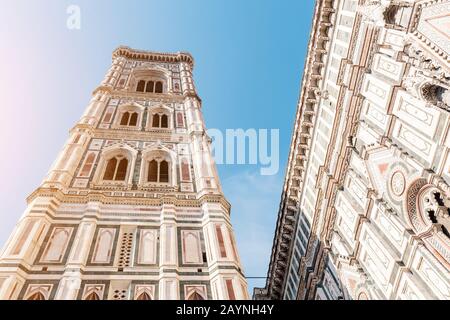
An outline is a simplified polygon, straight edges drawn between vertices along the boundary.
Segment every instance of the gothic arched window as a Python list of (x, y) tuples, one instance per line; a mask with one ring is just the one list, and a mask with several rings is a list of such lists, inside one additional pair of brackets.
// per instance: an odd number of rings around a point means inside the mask
[(169, 128), (169, 119), (168, 115), (164, 114), (160, 114), (156, 113), (158, 114), (153, 114), (152, 119), (152, 127), (157, 128)]
[(157, 81), (159, 82), (156, 82), (155, 89), (155, 93), (162, 93), (163, 91), (163, 83), (161, 81)]
[(161, 182), (165, 183), (169, 182), (169, 165), (167, 161), (164, 160), (160, 162), (160, 167), (159, 182)]
[(163, 114), (162, 116), (161, 114), (161, 128), (168, 128), (168, 119), (167, 115)]
[(140, 80), (138, 83), (136, 91), (140, 92), (153, 93), (163, 93), (164, 89), (164, 86), (162, 81), (148, 80)]
[(122, 117), (120, 123), (121, 126), (137, 126), (138, 114), (137, 112), (127, 112), (129, 111), (122, 113)]
[(154, 82), (152, 81), (148, 81), (146, 86), (146, 90), (145, 91), (149, 93), (155, 92), (154, 91)]
[(155, 160), (153, 160), (149, 162), (148, 177), (148, 182), (157, 182), (158, 180), (158, 162)]
[(151, 182), (168, 183), (169, 181), (169, 162), (165, 160), (160, 161), (152, 160), (150, 161), (149, 162), (148, 167), (147, 182)]
[(120, 181), (124, 181), (126, 176), (128, 164), (128, 160), (125, 158), (113, 157), (107, 161), (107, 163), (105, 171), (103, 178), (103, 180), (108, 180), (113, 181), (111, 180)]
[(120, 125), (128, 125), (130, 115), (129, 112), (124, 112), (126, 113), (123, 113), (121, 120)]
[(145, 86), (146, 84), (144, 80), (140, 80), (138, 83), (136, 91), (139, 92), (144, 92)]
[(152, 118), (152, 127), (156, 127), (159, 128), (160, 126), (160, 118), (159, 114), (154, 114)]
[(33, 294), (26, 300), (46, 300), (44, 295), (40, 292), (37, 292)]
[(134, 112), (133, 114), (132, 112), (129, 122), (129, 124), (127, 125), (131, 126), (135, 126), (137, 125), (138, 113)]

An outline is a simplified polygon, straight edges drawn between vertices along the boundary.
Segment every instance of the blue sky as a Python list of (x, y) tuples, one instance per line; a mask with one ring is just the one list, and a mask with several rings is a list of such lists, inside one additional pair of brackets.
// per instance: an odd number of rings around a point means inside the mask
[[(0, 14), (0, 36), (2, 40), (0, 84), (3, 102), (0, 120), (0, 146), (2, 153), (0, 160), (1, 199), (0, 204), (0, 246), (4, 243), (25, 209), (25, 199), (40, 183), (67, 137), (68, 130), (77, 122), (88, 102), (92, 91), (101, 81), (111, 62), (111, 52), (121, 44), (140, 49), (166, 52), (189, 51), (195, 58), (194, 78), (198, 92), (203, 101), (203, 110), (207, 128), (222, 129), (280, 129), (280, 172), (273, 176), (260, 176), (258, 165), (219, 165), (219, 172), (225, 194), (232, 205), (232, 219), (246, 276), (266, 276), (287, 157), (312, 16), (314, 0), (289, 1), (239, 0), (215, 1), (107, 1), (55, 0), (41, 1), (17, 0), (3, 5)], [(66, 29), (67, 11), (68, 5), (78, 5), (81, 10), (81, 30)], [(262, 286), (265, 280), (249, 280), (249, 287)]]

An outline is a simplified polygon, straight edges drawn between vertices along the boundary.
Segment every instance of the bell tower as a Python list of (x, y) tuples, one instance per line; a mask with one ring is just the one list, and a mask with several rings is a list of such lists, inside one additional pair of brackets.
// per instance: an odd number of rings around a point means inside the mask
[(80, 120), (71, 130), (67, 141), (42, 183), (28, 198), (28, 206), (0, 255), (0, 299), (30, 299), (37, 300), (60, 299), (113, 300), (202, 299), (248, 299), (247, 286), (241, 267), (230, 219), (230, 205), (223, 195), (201, 111), (201, 101), (195, 89), (192, 73), (194, 61), (189, 53), (159, 53), (120, 47), (113, 52), (112, 65), (101, 84), (93, 91), (92, 98)]

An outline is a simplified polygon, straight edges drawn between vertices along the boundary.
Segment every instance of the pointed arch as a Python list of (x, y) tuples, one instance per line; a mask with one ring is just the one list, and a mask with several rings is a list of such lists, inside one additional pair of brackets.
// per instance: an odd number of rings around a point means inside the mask
[(176, 155), (174, 151), (161, 146), (159, 147), (150, 147), (142, 153), (142, 162), (140, 178), (140, 184), (145, 186), (157, 183), (173, 186), (177, 183), (176, 162)]
[(144, 92), (145, 86), (145, 81), (143, 80), (142, 80), (138, 81), (138, 82), (136, 91), (139, 92)]
[(156, 128), (173, 129), (173, 121), (174, 113), (173, 109), (168, 107), (164, 105), (160, 105), (158, 106), (154, 106), (149, 108), (148, 112), (149, 116), (149, 120), (147, 120), (147, 128), (151, 129), (152, 128)]
[(126, 125), (124, 126), (128, 125), (130, 115), (129, 112), (126, 112), (122, 114), (122, 119), (121, 117), (120, 125)]
[(161, 127), (160, 126), (160, 115), (158, 114), (153, 114), (152, 119), (152, 127), (157, 128)]
[(55, 228), (52, 235), (47, 248), (46, 249), (43, 261), (56, 262), (61, 260), (66, 248), (68, 242), (70, 237), (70, 230), (66, 228)]
[(165, 160), (164, 160), (160, 162), (159, 175), (159, 182), (168, 183), (169, 181), (169, 163)]
[(118, 166), (117, 167), (115, 178), (116, 181), (123, 181), (125, 180), (128, 166), (128, 161), (126, 158), (122, 158), (124, 159), (121, 159)]
[(150, 93), (154, 92), (154, 81), (148, 81), (146, 85), (146, 90), (144, 90), (148, 93)]
[(117, 165), (117, 159), (115, 156), (107, 161), (107, 163), (103, 178), (105, 180), (114, 180), (114, 177)]
[(150, 295), (148, 293), (144, 291), (144, 292), (139, 295), (136, 300), (152, 300)]
[(94, 291), (90, 293), (83, 299), (86, 300), (100, 300), (100, 299), (99, 295), (95, 292)]
[(157, 81), (155, 85), (155, 93), (163, 93), (163, 83), (161, 81)]
[(118, 106), (117, 111), (113, 125), (114, 128), (132, 127), (129, 129), (136, 129), (140, 128), (139, 123), (140, 125), (145, 109), (145, 107), (137, 103), (125, 103)]
[(157, 182), (158, 180), (158, 162), (155, 160), (151, 160), (149, 163), (148, 175), (148, 179), (146, 179), (150, 182)]
[(97, 239), (97, 242), (93, 259), (93, 262), (100, 263), (108, 263), (110, 260), (111, 254), (111, 250), (113, 243), (114, 239), (114, 235), (112, 230), (110, 229), (102, 229)]
[(137, 112), (133, 112), (130, 117), (129, 124), (127, 125), (132, 126), (136, 126), (137, 124), (138, 118), (138, 114)]
[(196, 291), (194, 291), (194, 292), (190, 294), (187, 300), (205, 300), (203, 296)]
[(37, 292), (36, 292), (31, 295), (26, 299), (28, 300), (46, 300), (45, 296), (44, 295), (44, 294), (39, 291)]
[(161, 117), (161, 128), (168, 128), (168, 116), (166, 114), (162, 114)]
[(157, 231), (153, 229), (140, 229), (140, 239), (138, 255), (138, 260), (140, 264), (156, 264), (157, 248)]
[[(170, 86), (171, 84), (169, 80), (171, 75), (169, 70), (160, 66), (156, 66), (151, 64), (144, 63), (133, 70), (130, 81), (131, 87), (133, 87), (133, 83), (136, 83), (141, 90), (137, 90), (137, 91), (149, 93), (162, 93), (170, 91)], [(144, 82), (144, 85), (141, 83)], [(153, 83), (150, 85), (149, 83)]]
[(103, 149), (93, 180), (94, 184), (107, 184), (113, 186), (122, 186), (131, 184), (133, 176), (132, 172), (135, 165), (138, 151), (131, 146), (125, 143), (115, 143)]
[(189, 264), (202, 264), (202, 254), (200, 236), (200, 232), (197, 230), (182, 230), (182, 239), (183, 243), (182, 244), (183, 262)]

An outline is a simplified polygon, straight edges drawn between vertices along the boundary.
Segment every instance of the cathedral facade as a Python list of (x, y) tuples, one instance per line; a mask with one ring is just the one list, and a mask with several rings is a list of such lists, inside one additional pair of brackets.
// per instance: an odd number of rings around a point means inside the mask
[(254, 298), (261, 299), (450, 299), (450, 56), (450, 0), (317, 0), (297, 111), (266, 286), (254, 290)]
[(230, 219), (230, 205), (224, 197), (210, 150), (210, 140), (206, 133), (201, 110), (201, 101), (196, 92), (193, 79), (193, 58), (187, 53), (161, 53), (136, 50), (126, 47), (120, 47), (113, 52), (112, 66), (100, 86), (94, 90), (91, 100), (79, 122), (71, 130), (67, 142), (40, 187), (29, 196), (27, 209), (1, 252), (0, 261), (0, 299), (60, 300), (146, 300), (169, 299), (203, 300), (210, 299), (248, 299), (247, 286), (241, 267)]

